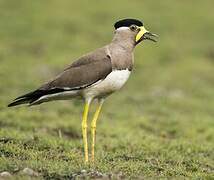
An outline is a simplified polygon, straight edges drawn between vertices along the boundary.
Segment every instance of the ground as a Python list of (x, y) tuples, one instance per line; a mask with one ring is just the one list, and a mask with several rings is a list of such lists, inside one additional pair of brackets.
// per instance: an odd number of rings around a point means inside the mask
[[(213, 43), (214, 19), (212, 0), (196, 1), (178, 1), (174, 0), (156, 1), (125, 0), (93, 1), (72, 1), (66, 0), (56, 1), (1, 0), (0, 5), (0, 126), (0, 172), (8, 171), (14, 179), (29, 178), (23, 174), (23, 168), (30, 168), (36, 172), (35, 179), (68, 179), (73, 177), (118, 178), (151, 178), (212, 179), (214, 175), (214, 109), (214, 47)], [(96, 162), (87, 167), (83, 162), (83, 151), (81, 133), (81, 115), (83, 107), (82, 101), (78, 100), (53, 102), (33, 107), (6, 108), (7, 104), (16, 97), (39, 87), (44, 82), (58, 73), (67, 65), (83, 54), (106, 44), (111, 40), (113, 32), (112, 24), (117, 20), (126, 17), (142, 18), (146, 28), (160, 36), (158, 43), (144, 42), (135, 49), (135, 66), (129, 81), (121, 91), (111, 96), (105, 103), (98, 124), (97, 131)]]

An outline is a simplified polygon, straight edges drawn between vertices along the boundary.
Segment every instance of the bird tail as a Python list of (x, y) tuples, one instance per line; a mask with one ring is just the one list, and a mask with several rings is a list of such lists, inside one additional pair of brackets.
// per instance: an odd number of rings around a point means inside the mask
[(43, 96), (48, 95), (49, 95), (62, 92), (67, 90), (57, 88), (53, 88), (55, 89), (43, 90), (45, 89), (41, 90), (43, 89), (38, 89), (34, 91), (23, 95), (16, 98), (13, 102), (8, 105), (8, 107), (17, 106), (17, 105), (26, 104), (33, 105), (43, 103), (41, 102), (36, 101)]
[(25, 104), (29, 104), (29, 105), (38, 99), (44, 94), (39, 90), (35, 90), (35, 91), (28, 93), (18, 97), (15, 99), (14, 100), (12, 103), (8, 104), (8, 107), (16, 106), (18, 105)]

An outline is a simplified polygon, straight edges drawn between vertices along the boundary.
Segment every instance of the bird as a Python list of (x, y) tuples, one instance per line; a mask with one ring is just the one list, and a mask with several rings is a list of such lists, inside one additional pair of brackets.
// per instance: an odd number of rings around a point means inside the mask
[(126, 19), (121, 19), (114, 23), (114, 32), (112, 41), (106, 45), (82, 56), (69, 65), (60, 73), (56, 77), (45, 83), (35, 90), (14, 99), (8, 106), (9, 107), (15, 106), (23, 104), (28, 104), (29, 106), (38, 105), (45, 102), (60, 100), (70, 100), (74, 98), (80, 98), (84, 100), (84, 106), (81, 125), (84, 150), (84, 161), (87, 165), (89, 161), (87, 129), (88, 123), (88, 115), (90, 106), (93, 101), (97, 100), (98, 104), (91, 122), (91, 162), (94, 162), (95, 158), (95, 147), (96, 125), (103, 104), (106, 98), (114, 92), (119, 90), (127, 81), (132, 71), (134, 63), (134, 48), (140, 43), (145, 40), (149, 40), (157, 42), (158, 35), (152, 33), (145, 28), (143, 22), (137, 19), (131, 18), (124, 18)]

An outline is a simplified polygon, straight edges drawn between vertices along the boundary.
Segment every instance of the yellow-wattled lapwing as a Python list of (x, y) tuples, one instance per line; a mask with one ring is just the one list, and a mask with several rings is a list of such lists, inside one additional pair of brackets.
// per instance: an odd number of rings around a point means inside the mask
[(8, 105), (9, 107), (22, 104), (37, 105), (46, 102), (56, 100), (69, 100), (73, 98), (80, 97), (84, 99), (85, 103), (82, 121), (82, 131), (84, 147), (85, 162), (88, 162), (87, 124), (87, 119), (90, 105), (93, 99), (97, 99), (99, 103), (91, 123), (91, 135), (92, 137), (91, 154), (92, 161), (94, 161), (95, 134), (96, 128), (96, 123), (103, 103), (106, 97), (121, 88), (125, 83), (129, 77), (132, 71), (134, 58), (133, 57), (133, 51), (136, 45), (145, 40), (157, 41), (153, 38), (158, 36), (146, 30), (141, 21), (134, 19), (124, 19), (114, 23), (115, 30), (113, 39), (110, 44), (84, 55), (69, 66), (60, 74), (53, 79), (36, 90), (16, 98), (12, 103)]

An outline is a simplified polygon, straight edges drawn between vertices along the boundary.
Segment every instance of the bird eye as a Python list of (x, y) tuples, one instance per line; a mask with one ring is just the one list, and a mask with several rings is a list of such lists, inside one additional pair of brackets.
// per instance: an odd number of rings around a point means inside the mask
[(131, 24), (130, 29), (133, 31), (137, 30), (137, 26), (136, 25), (132, 25)]

